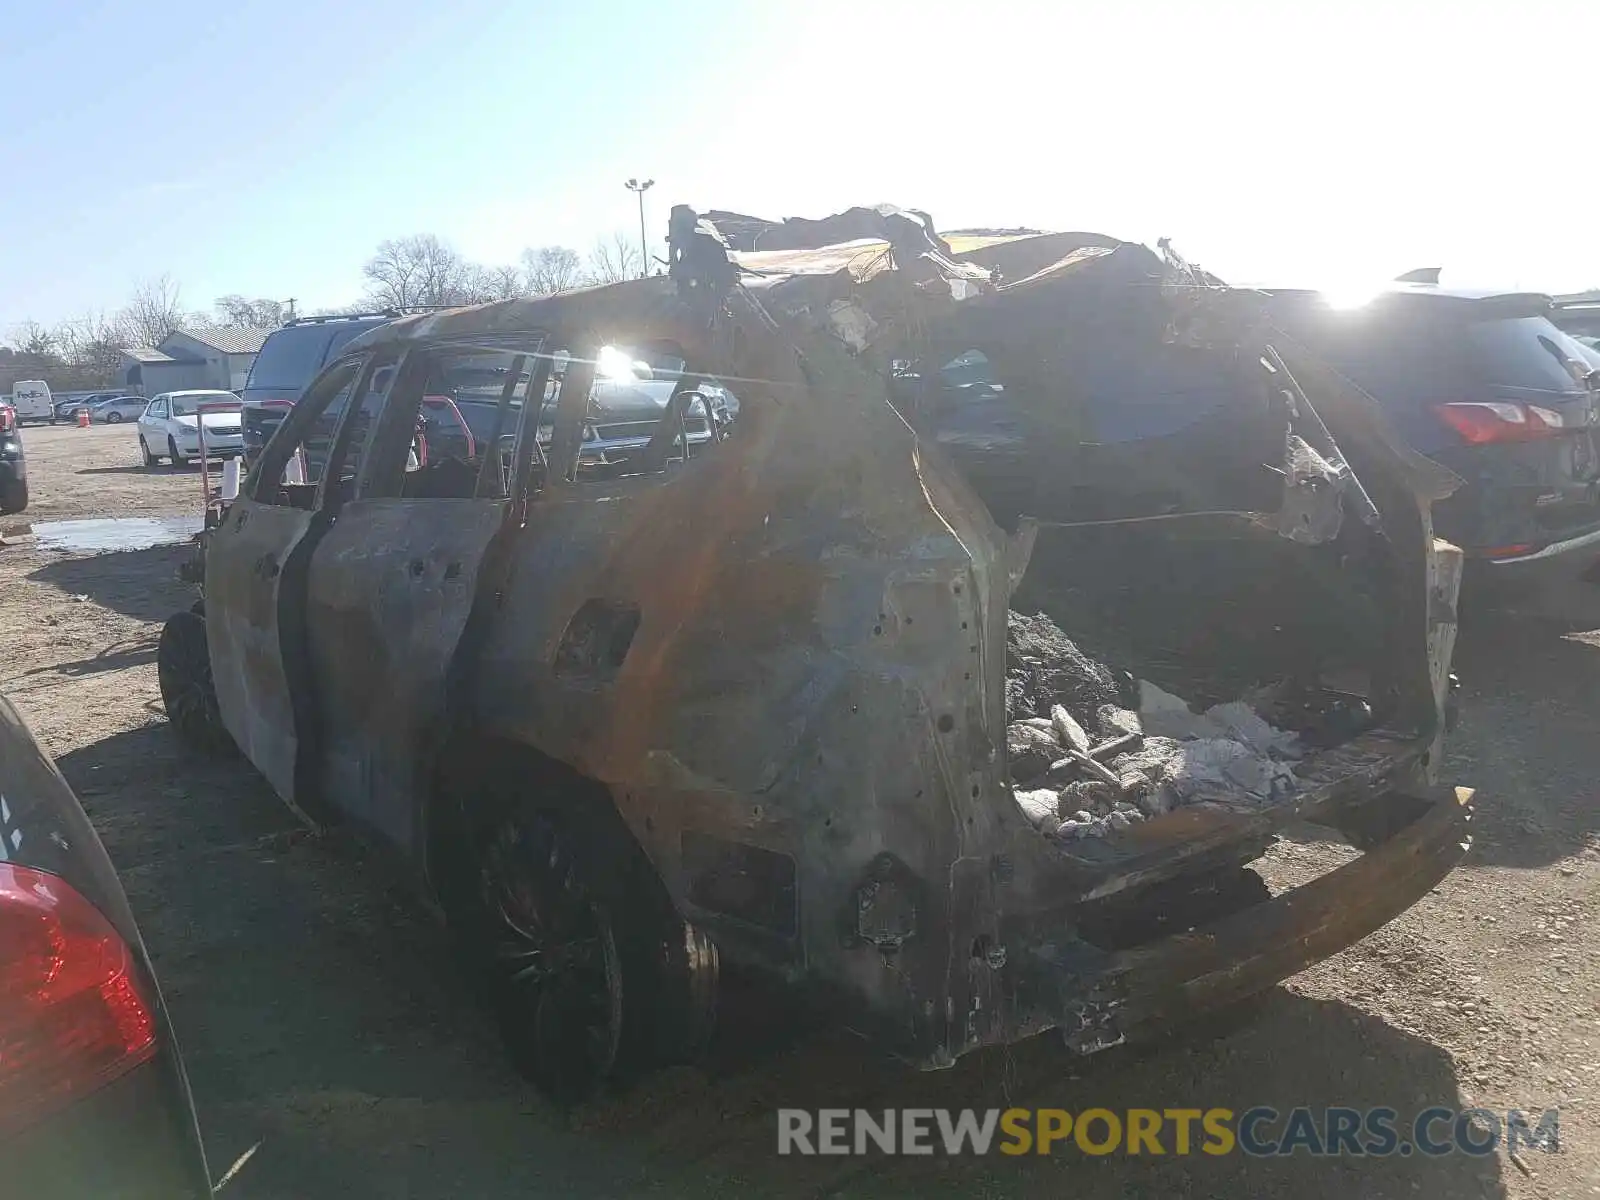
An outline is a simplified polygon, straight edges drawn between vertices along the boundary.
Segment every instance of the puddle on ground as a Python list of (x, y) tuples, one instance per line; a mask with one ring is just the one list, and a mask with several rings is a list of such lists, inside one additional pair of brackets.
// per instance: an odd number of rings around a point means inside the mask
[(40, 548), (90, 554), (148, 549), (152, 547), (185, 543), (203, 529), (203, 517), (176, 516), (172, 517), (138, 517), (41, 522), (5, 527), (5, 536), (34, 535)]

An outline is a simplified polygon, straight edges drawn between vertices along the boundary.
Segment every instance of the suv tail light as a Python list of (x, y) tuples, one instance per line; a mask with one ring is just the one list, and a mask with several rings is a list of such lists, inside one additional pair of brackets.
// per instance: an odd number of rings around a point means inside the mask
[(61, 878), (10, 863), (0, 863), (0, 1131), (8, 1132), (84, 1096), (153, 1057), (157, 1051), (156, 1023), (151, 1005), (137, 979), (133, 953), (103, 915)]
[(7, 433), (13, 431), (15, 416), (14, 411), (11, 407), (0, 405), (0, 433)]
[(1469, 444), (1524, 442), (1550, 438), (1561, 432), (1565, 421), (1560, 413), (1542, 406), (1508, 402), (1454, 402), (1434, 406), (1433, 411), (1442, 421), (1451, 427)]

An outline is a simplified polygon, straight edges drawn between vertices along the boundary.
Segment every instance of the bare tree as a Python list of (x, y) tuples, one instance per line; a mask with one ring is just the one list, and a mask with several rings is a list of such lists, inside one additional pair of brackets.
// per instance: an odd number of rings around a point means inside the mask
[(181, 307), (179, 286), (169, 276), (164, 274), (157, 279), (144, 281), (137, 286), (129, 303), (123, 311), (129, 334), (139, 345), (154, 346), (171, 332), (191, 322)]
[(427, 252), (428, 242), (437, 240), (427, 235), (417, 235), (411, 238), (385, 240), (379, 244), (377, 252), (363, 267), (363, 273), (372, 286), (371, 296), (378, 306), (399, 307), (422, 302), (424, 266), (419, 255)]
[(281, 326), (285, 318), (285, 305), (280, 301), (262, 298), (250, 299), (238, 294), (230, 294), (216, 298), (213, 306), (219, 322), (226, 325), (269, 329)]
[(41, 362), (60, 361), (60, 349), (54, 334), (36, 321), (28, 320), (17, 325), (12, 340), (18, 354)]
[(512, 264), (483, 269), (483, 282), (489, 292), (488, 299), (501, 300), (517, 298), (528, 294), (524, 274), (521, 268)]
[(453, 248), (433, 234), (416, 234), (403, 238), (386, 240), (380, 243), (375, 254), (363, 267), (363, 273), (371, 285), (370, 300), (383, 307), (404, 307), (418, 305), (450, 305), (470, 302), (465, 298), (481, 291), (480, 280), (474, 278), (474, 268), (463, 260)]
[(521, 258), (527, 291), (531, 295), (546, 295), (564, 291), (579, 286), (585, 276), (578, 253), (562, 245), (524, 249)]
[[(459, 305), (483, 303), (508, 297), (502, 291), (502, 282), (499, 269), (485, 267), (476, 263), (463, 262), (455, 282), (446, 292), (447, 299), (440, 302)], [(518, 294), (516, 289), (521, 285), (515, 268), (511, 268), (512, 274), (512, 295)]]
[(121, 313), (108, 316), (103, 312), (91, 312), (58, 324), (52, 334), (66, 362), (84, 369), (100, 380), (110, 380), (120, 366), (123, 349), (136, 343), (137, 339)]
[(612, 235), (610, 239), (602, 239), (596, 242), (589, 256), (586, 275), (589, 281), (598, 284), (608, 284), (638, 277), (640, 273), (640, 253), (631, 236), (625, 233), (619, 232)]
[(380, 243), (377, 252), (364, 264), (362, 271), (371, 286), (370, 295), (375, 306), (384, 307), (399, 307), (416, 302), (418, 267), (404, 241), (391, 239)]

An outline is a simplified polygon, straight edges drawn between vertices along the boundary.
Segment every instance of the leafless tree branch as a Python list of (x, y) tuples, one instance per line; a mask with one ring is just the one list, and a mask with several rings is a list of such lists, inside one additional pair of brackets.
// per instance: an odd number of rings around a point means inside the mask
[(280, 301), (262, 298), (250, 299), (238, 294), (229, 294), (217, 298), (213, 305), (218, 322), (225, 325), (267, 329), (276, 328), (284, 323), (286, 306)]
[(601, 239), (596, 242), (589, 255), (586, 274), (588, 281), (597, 284), (608, 284), (638, 277), (640, 273), (640, 251), (630, 235), (618, 231), (608, 239)]
[(558, 293), (579, 286), (585, 279), (582, 264), (577, 252), (559, 245), (524, 249), (521, 259), (528, 294), (537, 296)]
[(191, 323), (181, 306), (181, 294), (178, 286), (169, 275), (164, 274), (156, 279), (140, 282), (122, 314), (129, 332), (139, 345), (154, 346), (171, 332)]

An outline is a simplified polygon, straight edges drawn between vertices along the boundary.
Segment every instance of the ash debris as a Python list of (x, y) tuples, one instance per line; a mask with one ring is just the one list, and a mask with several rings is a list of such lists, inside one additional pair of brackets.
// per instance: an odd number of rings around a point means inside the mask
[(1116, 701), (1121, 690), (1110, 669), (1083, 654), (1053, 621), (1043, 613), (1030, 617), (1012, 611), (1008, 615), (1007, 642), (1006, 705), (1008, 721), (1029, 716), (1049, 718), (1052, 705), (1060, 704), (1078, 712)]
[(1006, 701), (1008, 762), (1018, 804), (1033, 825), (1063, 841), (1103, 837), (1180, 805), (1206, 801), (1258, 808), (1289, 796), (1298, 785), (1290, 763), (1302, 754), (1299, 736), (1274, 727), (1244, 701), (1232, 701), (1196, 714), (1180, 697), (1121, 673), (1085, 654), (1048, 616), (1008, 614)]

